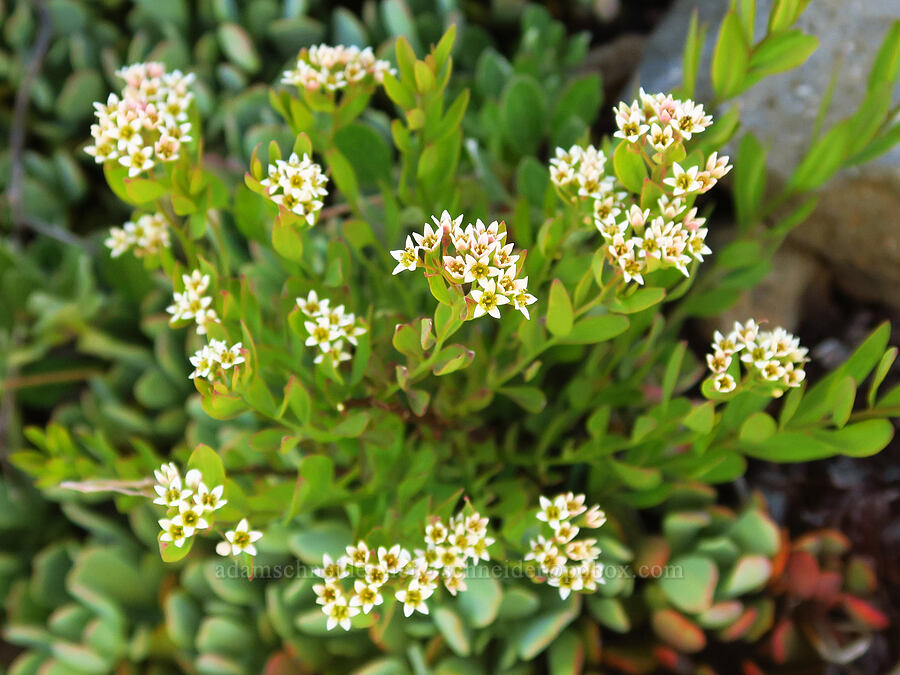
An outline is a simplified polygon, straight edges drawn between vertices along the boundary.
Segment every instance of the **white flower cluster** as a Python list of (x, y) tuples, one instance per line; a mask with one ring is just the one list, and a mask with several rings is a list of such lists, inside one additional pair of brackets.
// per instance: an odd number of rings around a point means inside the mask
[(179, 548), (198, 531), (209, 528), (208, 517), (227, 503), (223, 496), (224, 486), (220, 485), (211, 489), (204, 483), (201, 472), (195, 468), (188, 471), (183, 480), (175, 463), (169, 462), (153, 472), (157, 483), (154, 488), (157, 496), (153, 503), (167, 507), (169, 511), (168, 517), (158, 521), (163, 532), (160, 536), (160, 541), (172, 543)]
[(284, 72), (281, 82), (311, 91), (325, 90), (332, 92), (345, 88), (353, 84), (371, 82), (382, 83), (385, 72), (396, 73), (387, 61), (376, 59), (370, 47), (360, 49), (355, 46), (346, 47), (342, 45), (332, 46), (322, 44), (300, 51), (295, 69)]
[[(688, 266), (694, 259), (701, 262), (711, 251), (706, 244), (705, 218), (698, 217), (693, 202), (697, 195), (708, 191), (731, 169), (727, 158), (711, 153), (702, 170), (698, 166), (683, 167), (677, 162), (671, 163), (671, 175), (663, 178), (661, 187), (667, 190), (651, 208), (641, 209), (638, 199), (626, 191), (616, 190), (613, 177), (606, 175), (606, 154), (592, 146), (574, 146), (568, 150), (557, 148), (555, 157), (550, 160), (551, 179), (563, 193), (576, 194), (579, 199), (592, 199), (594, 224), (606, 240), (607, 254), (611, 262), (620, 268), (626, 282), (644, 283), (643, 274), (662, 268), (674, 268), (689, 277)], [(662, 164), (668, 164), (664, 153), (669, 147), (703, 131), (711, 122), (711, 117), (705, 114), (702, 106), (691, 101), (679, 101), (663, 94), (647, 95), (641, 89), (641, 100), (628, 105), (620, 103), (616, 115), (620, 130), (615, 135), (632, 144), (647, 160)]]
[(111, 250), (111, 257), (116, 258), (131, 249), (138, 258), (157, 253), (164, 248), (169, 248), (171, 244), (169, 230), (164, 216), (160, 213), (153, 214), (143, 214), (134, 221), (126, 222), (122, 228), (111, 228), (109, 236), (103, 243)]
[(315, 290), (311, 290), (306, 298), (297, 298), (296, 302), (302, 313), (310, 319), (303, 323), (308, 335), (305, 345), (319, 349), (313, 363), (319, 364), (327, 357), (331, 358), (334, 366), (338, 367), (340, 363), (350, 360), (352, 356), (344, 347), (344, 341), (354, 346), (358, 344), (357, 338), (366, 333), (366, 326), (354, 314), (346, 311), (343, 304), (332, 308), (329, 299), (319, 298)]
[(194, 368), (188, 379), (199, 377), (209, 379), (213, 378), (220, 368), (227, 371), (233, 367), (245, 362), (241, 341), (229, 347), (223, 340), (213, 340), (200, 349), (189, 359)]
[[(445, 523), (440, 518), (432, 518), (426, 527), (425, 548), (414, 551), (415, 557), (398, 544), (388, 548), (369, 549), (363, 541), (346, 549), (346, 554), (335, 560), (325, 555), (322, 567), (313, 571), (325, 582), (312, 587), (323, 612), (328, 616), (327, 629), (331, 630), (339, 625), (346, 630), (350, 629), (352, 617), (362, 613), (368, 614), (374, 606), (383, 604), (386, 584), (394, 584), (393, 597), (403, 605), (404, 615), (408, 617), (417, 611), (423, 614), (430, 613), (426, 601), (434, 594), (440, 583), (453, 595), (466, 590), (465, 573), (468, 564), (490, 559), (487, 549), (494, 541), (487, 533), (488, 519), (475, 512), (470, 515), (458, 514)], [(343, 579), (353, 582), (352, 590), (345, 587)]]
[(540, 536), (530, 542), (530, 551), (525, 557), (525, 561), (535, 561), (542, 575), (546, 576), (548, 584), (558, 588), (562, 599), (566, 599), (572, 591), (596, 592), (597, 584), (606, 583), (603, 575), (604, 565), (596, 559), (601, 551), (596, 545), (596, 539), (575, 539), (581, 529), (571, 521), (580, 516), (581, 527), (593, 529), (602, 526), (606, 520), (605, 515), (596, 504), (589, 509), (584, 505), (586, 495), (568, 492), (551, 499), (541, 496), (540, 501), (541, 510), (537, 513), (537, 519), (547, 524), (554, 533), (548, 538)]
[(90, 127), (94, 144), (86, 148), (86, 152), (94, 157), (97, 163), (116, 161), (128, 169), (129, 176), (133, 177), (151, 169), (158, 162), (168, 162), (178, 158), (182, 144), (191, 140), (191, 125), (188, 119), (188, 108), (193, 96), (189, 88), (194, 78), (193, 74), (184, 74), (177, 70), (167, 74), (164, 64), (152, 62), (131, 65), (115, 72), (126, 83), (120, 97), (111, 93), (106, 103), (94, 102), (95, 112), (98, 122)]
[(273, 164), (268, 165), (268, 177), (260, 182), (266, 189), (267, 196), (274, 202), (304, 219), (311, 227), (323, 205), (322, 199), (328, 194), (324, 186), (328, 180), (320, 165), (312, 161), (305, 152), (301, 160), (297, 154), (291, 154), (287, 161), (279, 159)]
[[(397, 263), (392, 274), (424, 268), (427, 273), (440, 274), (449, 283), (462, 286), (469, 285), (467, 299), (474, 303), (474, 319), (486, 314), (500, 319), (500, 306), (510, 304), (527, 318), (531, 318), (527, 307), (538, 300), (527, 289), (528, 277), (518, 278), (520, 254), (514, 251), (514, 243), (506, 243), (506, 225), (495, 221), (486, 226), (480, 219), (461, 228), (463, 215), (453, 218), (445, 210), (439, 218), (432, 216), (435, 227), (426, 222), (423, 232), (407, 236), (405, 249), (390, 251)], [(441, 257), (436, 259), (436, 267), (432, 267), (428, 254), (440, 250)], [(420, 259), (420, 252), (425, 254), (425, 260)]]
[(776, 387), (773, 392), (777, 396), (784, 392), (781, 387), (799, 387), (805, 378), (804, 364), (808, 361), (808, 349), (800, 346), (799, 338), (779, 327), (769, 331), (763, 331), (755, 320), (749, 319), (743, 324), (735, 322), (732, 331), (726, 335), (716, 330), (712, 346), (713, 351), (707, 355), (707, 363), (714, 376), (713, 382), (716, 390), (721, 393), (729, 393), (737, 388), (735, 375), (739, 375), (740, 368), (734, 360), (737, 355), (750, 376)]
[(211, 323), (221, 323), (215, 310), (211, 307), (212, 297), (206, 294), (210, 281), (209, 274), (201, 274), (200, 270), (195, 270), (189, 275), (182, 275), (184, 286), (184, 292), (173, 292), (173, 304), (168, 306), (166, 311), (171, 314), (170, 324), (174, 324), (179, 321), (193, 319), (197, 327), (196, 331), (198, 335), (205, 335)]
[(669, 94), (647, 94), (641, 87), (638, 100), (633, 101), (631, 105), (622, 102), (614, 109), (618, 130), (613, 136), (638, 145), (646, 143), (657, 153), (663, 153), (672, 145), (683, 140), (690, 140), (694, 134), (702, 133), (712, 122), (712, 116), (706, 114), (703, 105), (688, 99), (683, 101), (675, 99)]
[[(189, 470), (183, 480), (176, 465), (170, 461), (153, 472), (157, 483), (154, 487), (157, 497), (153, 503), (167, 507), (168, 511), (167, 517), (158, 521), (162, 531), (159, 540), (182, 548), (187, 540), (201, 530), (209, 529), (211, 520), (216, 512), (228, 503), (223, 497), (224, 485), (218, 485), (211, 489), (203, 481), (202, 473), (196, 469)], [(224, 533), (225, 539), (217, 544), (216, 551), (223, 556), (243, 554), (256, 555), (255, 543), (262, 537), (262, 533), (250, 530), (247, 519), (242, 519), (235, 528)]]

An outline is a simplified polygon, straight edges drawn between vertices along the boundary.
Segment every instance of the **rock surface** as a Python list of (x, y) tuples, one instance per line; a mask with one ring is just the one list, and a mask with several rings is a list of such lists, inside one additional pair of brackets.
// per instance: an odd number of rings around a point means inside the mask
[[(801, 68), (767, 78), (737, 98), (734, 103), (741, 108), (744, 128), (754, 133), (769, 150), (769, 180), (784, 180), (807, 151), (821, 98), (836, 70), (837, 74), (835, 89), (824, 128), (854, 112), (863, 97), (871, 64), (891, 23), (900, 17), (900, 0), (816, 0), (807, 7), (796, 26), (820, 38), (820, 47)], [(813, 215), (790, 236), (795, 245), (796, 262), (782, 262), (805, 268), (804, 251), (826, 263), (836, 284), (846, 293), (859, 300), (872, 301), (900, 309), (900, 177), (900, 146), (869, 164), (841, 172), (823, 188), (820, 205)], [(730, 4), (725, 0), (676, 0), (669, 15), (661, 22), (647, 44), (637, 78), (648, 91), (667, 91), (681, 83), (681, 53), (692, 11), (697, 8), (701, 20), (709, 26), (698, 85), (698, 99), (710, 99), (709, 66), (719, 24)], [(763, 34), (772, 0), (758, 0), (756, 35)], [(900, 91), (895, 92), (894, 104), (900, 101)], [(794, 310), (783, 309), (789, 316)]]

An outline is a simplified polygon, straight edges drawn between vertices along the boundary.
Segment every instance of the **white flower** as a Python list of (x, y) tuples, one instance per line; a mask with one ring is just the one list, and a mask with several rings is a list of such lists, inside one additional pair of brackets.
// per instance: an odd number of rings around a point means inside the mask
[(169, 462), (161, 465), (161, 466), (158, 470), (154, 470), (154, 477), (159, 484), (166, 487), (176, 479), (180, 478), (180, 473), (174, 462)]
[(700, 190), (701, 185), (697, 178), (698, 168), (695, 166), (690, 167), (685, 171), (679, 163), (675, 162), (672, 167), (674, 176), (663, 179), (663, 183), (673, 187), (673, 195), (678, 196), (684, 194), (689, 194)]
[(559, 495), (553, 501), (541, 495), (539, 499), (541, 509), (536, 516), (538, 520), (545, 522), (553, 528), (557, 528), (562, 520), (567, 519), (569, 516), (567, 505), (567, 501), (564, 495)]
[(226, 347), (223, 343), (214, 341), (212, 344), (216, 354), (216, 358), (222, 368), (227, 370), (234, 366), (238, 365), (245, 362), (242, 352), (242, 343), (238, 342), (230, 347)]
[(378, 548), (377, 553), (379, 563), (386, 569), (388, 573), (393, 574), (400, 572), (410, 563), (411, 559), (410, 553), (398, 544), (388, 549), (381, 547)]
[(347, 605), (347, 601), (344, 597), (340, 597), (322, 609), (328, 617), (326, 626), (327, 630), (331, 630), (339, 625), (345, 630), (349, 631), (351, 627), (351, 618), (359, 614), (361, 610), (357, 607)]
[(310, 290), (306, 299), (297, 297), (296, 302), (301, 311), (309, 317), (317, 317), (328, 312), (329, 301), (326, 298), (320, 301), (315, 290)]
[(365, 542), (360, 540), (356, 546), (348, 546), (346, 549), (346, 557), (349, 564), (359, 567), (365, 567), (369, 560), (370, 555), (370, 551)]
[(197, 529), (207, 529), (209, 526), (208, 522), (202, 517), (203, 510), (186, 500), (179, 504), (179, 512), (173, 519), (173, 523), (181, 526), (186, 537), (192, 536)]
[(733, 377), (727, 373), (720, 373), (715, 376), (714, 381), (715, 390), (721, 393), (728, 393), (732, 391), (736, 388), (736, 383)]
[(194, 293), (198, 295), (203, 295), (209, 287), (210, 277), (208, 274), (203, 274), (198, 270), (194, 269), (190, 275), (184, 274), (183, 273), (182, 278), (186, 291)]
[(547, 584), (559, 588), (560, 597), (564, 600), (569, 596), (572, 591), (578, 591), (583, 589), (583, 581), (580, 569), (576, 567), (564, 566), (560, 567), (550, 568), (550, 573)]
[(606, 521), (606, 517), (605, 512), (601, 511), (598, 505), (594, 505), (585, 513), (584, 520), (584, 526), (592, 529), (601, 527)]
[(320, 317), (314, 322), (310, 321), (304, 322), (304, 326), (307, 331), (308, 336), (305, 342), (305, 346), (316, 346), (324, 352), (330, 351), (332, 347), (332, 342), (338, 339), (340, 333), (330, 322), (326, 317)]
[(323, 554), (323, 567), (314, 569), (313, 573), (317, 576), (327, 581), (335, 581), (347, 577), (350, 573), (347, 567), (346, 560), (342, 557), (334, 560), (327, 554)]
[(219, 555), (225, 556), (229, 555), (229, 548), (231, 555), (237, 555), (244, 552), (252, 556), (257, 555), (257, 550), (254, 544), (257, 541), (263, 536), (262, 532), (249, 529), (248, 521), (244, 517), (234, 529), (225, 533), (226, 541), (220, 542), (217, 546), (216, 550)]
[(473, 315), (474, 319), (486, 314), (496, 318), (500, 318), (499, 306), (510, 303), (509, 298), (504, 295), (497, 293), (496, 284), (494, 279), (490, 279), (484, 284), (482, 289), (474, 288), (470, 291), (470, 297), (475, 301), (476, 305)]
[(156, 485), (154, 489), (158, 496), (153, 503), (173, 508), (177, 507), (185, 500), (190, 498), (192, 491), (188, 489), (183, 489), (180, 476), (173, 476), (168, 484)]
[(193, 491), (196, 491), (202, 482), (202, 473), (197, 469), (192, 469), (187, 472), (184, 481), (185, 485)]
[(180, 549), (184, 544), (187, 536), (182, 525), (174, 519), (161, 519), (158, 522), (163, 532), (158, 539), (163, 542), (170, 542)]
[(380, 605), (384, 602), (378, 586), (369, 585), (365, 581), (359, 580), (354, 581), (354, 594), (351, 598), (349, 604), (352, 607), (361, 607), (363, 614), (368, 614), (374, 606)]
[(419, 260), (418, 255), (418, 247), (413, 245), (411, 236), (407, 236), (405, 249), (391, 251), (391, 255), (399, 262), (391, 273), (395, 275), (403, 271), (413, 271), (417, 268)]
[(227, 500), (222, 498), (224, 487), (223, 485), (216, 486), (211, 490), (201, 481), (194, 496), (195, 503), (206, 513), (214, 512), (227, 504)]
[(425, 602), (433, 593), (433, 589), (429, 588), (420, 588), (416, 579), (412, 579), (409, 583), (406, 589), (402, 589), (396, 592), (395, 596), (397, 600), (403, 603), (404, 607), (404, 616), (409, 617), (415, 611), (428, 615), (429, 610)]
[(216, 367), (217, 363), (217, 353), (208, 344), (196, 352), (189, 360), (194, 367), (194, 371), (189, 376), (190, 380), (199, 377), (208, 378)]

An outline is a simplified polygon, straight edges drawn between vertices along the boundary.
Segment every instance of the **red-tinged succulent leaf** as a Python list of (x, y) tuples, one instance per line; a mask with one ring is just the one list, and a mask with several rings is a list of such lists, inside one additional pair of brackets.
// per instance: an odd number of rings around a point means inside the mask
[(756, 555), (747, 555), (740, 558), (725, 578), (720, 589), (723, 598), (733, 598), (762, 587), (769, 579), (771, 574), (771, 563), (768, 558)]
[(657, 663), (650, 652), (645, 649), (633, 647), (632, 648), (608, 647), (603, 649), (603, 662), (611, 668), (630, 675), (645, 675), (657, 670)]
[(802, 638), (793, 622), (789, 619), (785, 619), (778, 624), (773, 630), (768, 646), (770, 656), (775, 663), (782, 664), (794, 659), (798, 654), (802, 652)]
[(745, 610), (736, 621), (729, 626), (718, 633), (719, 638), (723, 641), (727, 642), (736, 640), (746, 635), (754, 624), (758, 616), (758, 609), (751, 607)]
[(796, 550), (791, 553), (788, 561), (786, 573), (788, 587), (788, 591), (792, 596), (804, 599), (810, 599), (815, 595), (819, 580), (820, 572), (818, 562), (812, 554), (804, 550)]
[(849, 615), (855, 620), (871, 630), (880, 631), (888, 627), (890, 623), (886, 615), (865, 601), (854, 596), (845, 594), (842, 598), (842, 602)]
[(822, 531), (821, 536), (821, 540), (823, 549), (822, 552), (827, 555), (843, 555), (851, 548), (851, 544), (847, 536), (836, 530), (830, 529)]
[(873, 566), (870, 561), (858, 556), (852, 556), (847, 565), (845, 572), (845, 577), (846, 589), (851, 593), (859, 595), (869, 595), (875, 591), (877, 584), (877, 579)]
[(602, 638), (599, 626), (595, 622), (585, 620), (580, 623), (579, 628), (582, 639), (581, 641), (584, 648), (584, 654), (586, 662), (591, 665), (599, 665), (601, 660), (602, 652)]
[(838, 602), (843, 582), (841, 574), (835, 571), (824, 571), (820, 573), (815, 593), (815, 598), (820, 602), (830, 607)]
[(742, 675), (766, 675), (763, 670), (758, 667), (754, 662), (748, 660), (744, 660), (742, 664)]
[(645, 538), (637, 548), (634, 564), (634, 568), (639, 576), (646, 577), (661, 574), (663, 568), (668, 561), (671, 553), (671, 549), (665, 538), (658, 536), (651, 536)]
[(279, 652), (272, 655), (264, 666), (264, 675), (281, 675), (306, 674), (312, 672), (310, 669), (294, 659), (288, 654), (284, 652)]
[(775, 619), (775, 602), (772, 597), (764, 596), (754, 602), (752, 606), (757, 610), (757, 616), (753, 624), (743, 638), (746, 642), (755, 643), (771, 630)]
[(654, 657), (660, 666), (671, 671), (678, 671), (679, 663), (682, 659), (681, 655), (674, 650), (666, 646), (660, 645), (656, 645), (653, 650)]
[(730, 625), (740, 617), (744, 611), (744, 607), (742, 603), (736, 600), (717, 602), (697, 617), (699, 625), (708, 629), (718, 629), (725, 628)]
[(790, 543), (790, 537), (787, 528), (781, 528), (781, 545), (777, 553), (772, 559), (772, 579), (779, 579), (783, 574), (787, 564), (791, 550)]
[(700, 651), (706, 646), (706, 637), (703, 631), (695, 624), (678, 612), (672, 609), (663, 609), (653, 613), (651, 621), (654, 630), (661, 639), (682, 652), (693, 653)]

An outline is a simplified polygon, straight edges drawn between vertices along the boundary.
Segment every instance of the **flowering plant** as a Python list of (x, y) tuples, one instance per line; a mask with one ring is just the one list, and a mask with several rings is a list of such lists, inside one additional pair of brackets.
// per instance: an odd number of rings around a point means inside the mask
[[(617, 132), (593, 139), (589, 128), (600, 113), (598, 82), (544, 71), (524, 40), (517, 66), (481, 66), (474, 77), (500, 79), (497, 92), (479, 84), (475, 98), (454, 71), (455, 25), (425, 51), (401, 36), (388, 51), (324, 45), (302, 50), (268, 100), (283, 123), (234, 168), (205, 154), (192, 79), (153, 62), (123, 68), (124, 92), (100, 106), (90, 153), (103, 163), (108, 186), (134, 213), (107, 236), (104, 264), (133, 282), (145, 348), (137, 352), (108, 335), (87, 334), (80, 347), (110, 356), (110, 373), (45, 429), (33, 428), (12, 461), (99, 537), (124, 538), (113, 553), (85, 549), (68, 580), (77, 615), (98, 620), (86, 653), (49, 640), (50, 650), (97, 669), (133, 657), (204, 672), (314, 671), (423, 672), (433, 666), (449, 672), (510, 672), (538, 658), (555, 672), (575, 672), (583, 654), (611, 666), (633, 663), (595, 653), (599, 638), (635, 628), (654, 646), (697, 652), (706, 645), (705, 629), (745, 635), (744, 599), (765, 588), (779, 550), (778, 530), (758, 504), (736, 512), (717, 506), (714, 486), (738, 480), (752, 458), (782, 462), (875, 454), (891, 441), (900, 390), (878, 393), (895, 356), (886, 324), (875, 329), (846, 362), (813, 383), (804, 376), (808, 353), (797, 338), (757, 317), (714, 336), (706, 364), (680, 338), (688, 318), (716, 314), (764, 274), (777, 244), (809, 211), (810, 193), (851, 157), (816, 156), (816, 172), (805, 162), (769, 211), (760, 196), (760, 149), (745, 137), (735, 154), (721, 154), (738, 129), (737, 110), (694, 102), (699, 43), (696, 24), (687, 43), (682, 92), (647, 93), (611, 109)], [(794, 49), (796, 14), (784, 3), (755, 45), (733, 9), (723, 28), (711, 73), (718, 104), (777, 68), (750, 51)], [(735, 176), (742, 221), (715, 246), (707, 242), (715, 199), (725, 199), (725, 176)], [(555, 63), (568, 54), (549, 15), (530, 12), (525, 33), (548, 38)], [(88, 508), (96, 493), (112, 494), (128, 528)], [(685, 582), (628, 572), (671, 559)], [(110, 578), (141, 586), (124, 568), (142, 570), (147, 589), (128, 593)], [(551, 112), (543, 94), (566, 77), (566, 88)], [(878, 126), (868, 140), (884, 145), (887, 134)], [(425, 528), (423, 549), (406, 549)], [(759, 610), (759, 637), (772, 628)], [(13, 636), (30, 645), (36, 638), (26, 630)], [(113, 650), (97, 636), (119, 638)]]

